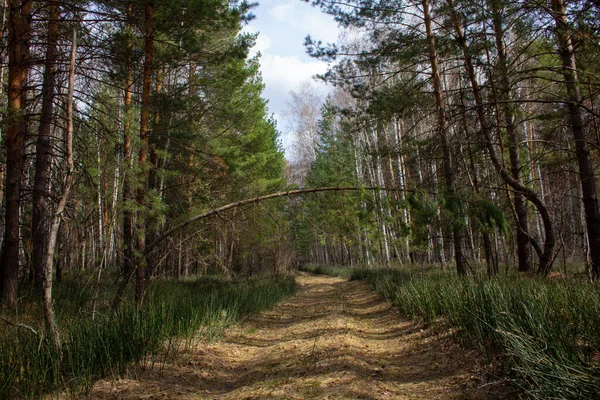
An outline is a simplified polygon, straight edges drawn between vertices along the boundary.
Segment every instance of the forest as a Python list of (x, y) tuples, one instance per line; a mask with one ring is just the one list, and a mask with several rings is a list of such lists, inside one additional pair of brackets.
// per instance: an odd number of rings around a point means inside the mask
[(246, 315), (267, 309), (296, 292), (293, 275), (297, 268), (366, 280), (407, 315), (428, 325), (444, 317), (491, 358), (503, 353), (520, 389), (533, 397), (595, 398), (600, 392), (600, 287), (600, 220), (596, 171), (600, 165), (600, 65), (600, 3), (595, 0), (302, 0), (335, 19), (344, 32), (336, 43), (324, 43), (317, 37), (306, 36), (306, 53), (331, 67), (317, 78), (332, 88), (325, 99), (307, 82), (290, 94), (288, 115), (294, 135), (293, 154), (285, 154), (276, 120), (269, 110), (260, 69), (261, 53), (249, 56), (258, 36), (244, 30), (257, 4), (241, 0), (51, 0), (5, 0), (0, 7), (0, 84), (1, 88), (0, 212), (0, 397), (34, 398), (69, 387), (86, 392), (97, 378), (119, 374), (132, 363), (161, 352), (165, 342), (200, 331), (209, 337)]
[[(313, 154), (304, 156), (313, 166), (307, 169), (307, 182), (312, 185), (346, 182), (401, 189), (372, 194), (364, 203), (354, 202), (355, 209), (340, 217), (348, 224), (329, 224), (320, 241), (310, 246), (313, 257), (338, 263), (371, 262), (388, 265), (392, 262), (453, 264), (460, 275), (476, 269), (475, 264), (483, 262), (491, 275), (498, 272), (500, 265), (542, 275), (575, 263), (594, 279), (599, 277), (596, 234), (598, 213), (596, 186), (597, 150), (596, 73), (593, 55), (597, 48), (598, 6), (587, 2), (553, 2), (547, 5), (530, 2), (451, 2), (424, 3), (356, 2), (355, 7), (324, 1), (315, 3), (351, 30), (347, 37), (338, 44), (325, 44), (307, 37), (306, 46), (312, 56), (337, 62), (323, 78), (341, 90), (329, 98), (305, 143), (317, 149)], [(360, 227), (357, 216), (370, 219), (368, 226)]]

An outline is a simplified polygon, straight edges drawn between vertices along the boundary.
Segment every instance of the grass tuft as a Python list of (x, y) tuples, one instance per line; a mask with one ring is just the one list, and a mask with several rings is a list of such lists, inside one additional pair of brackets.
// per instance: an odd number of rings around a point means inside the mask
[(466, 344), (476, 346), (490, 356), (500, 355), (514, 375), (514, 383), (520, 387), (532, 398), (596, 399), (600, 397), (600, 285), (576, 280), (566, 280), (555, 282), (531, 277), (479, 278), (462, 278), (442, 272), (418, 273), (401, 270), (355, 270), (351, 279), (365, 279), (388, 299), (394, 302), (403, 314), (419, 320), (425, 324), (434, 324), (441, 317), (458, 329), (458, 337)]
[(53, 351), (47, 337), (39, 338), (29, 332), (8, 327), (0, 332), (0, 398), (39, 398), (48, 393), (67, 390), (77, 393), (84, 393), (90, 390), (95, 380), (108, 376), (120, 376), (132, 364), (164, 355), (165, 348), (173, 350), (170, 341), (174, 338), (192, 338), (199, 335), (209, 338), (217, 337), (228, 325), (247, 315), (267, 309), (296, 291), (293, 277), (274, 277), (235, 281), (207, 277), (198, 280), (177, 282), (171, 281), (159, 281), (150, 286), (146, 304), (139, 312), (126, 307), (114, 315), (106, 310), (92, 321), (86, 310), (85, 295), (73, 295), (73, 291), (57, 291), (57, 303), (61, 303), (60, 295), (70, 296), (65, 303), (72, 305), (58, 308), (63, 341), (63, 350), (61, 360)]

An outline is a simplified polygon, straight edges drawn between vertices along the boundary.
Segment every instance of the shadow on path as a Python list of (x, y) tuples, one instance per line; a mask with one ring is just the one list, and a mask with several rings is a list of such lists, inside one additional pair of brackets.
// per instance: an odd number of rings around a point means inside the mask
[[(97, 399), (403, 399), (475, 399), (492, 398), (493, 383), (484, 383), (477, 376), (477, 359), (474, 354), (464, 352), (445, 334), (421, 330), (413, 323), (399, 316), (394, 309), (363, 282), (349, 282), (336, 278), (317, 276), (302, 273), (297, 277), (301, 289), (296, 297), (270, 311), (251, 317), (235, 328), (227, 331), (223, 338), (215, 343), (199, 343), (172, 362), (140, 372), (136, 380), (103, 381), (95, 385), (91, 397)], [(497, 393), (495, 398), (507, 398)]]

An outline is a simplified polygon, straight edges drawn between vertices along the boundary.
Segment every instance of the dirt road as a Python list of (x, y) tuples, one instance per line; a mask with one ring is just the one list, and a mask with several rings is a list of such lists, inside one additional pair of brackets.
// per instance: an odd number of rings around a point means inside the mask
[(229, 329), (219, 341), (198, 343), (176, 359), (161, 366), (157, 364), (138, 372), (136, 379), (105, 380), (96, 384), (91, 394), (94, 399), (388, 399), (469, 399), (488, 398), (493, 385), (486, 384), (478, 378), (477, 358), (459, 348), (447, 335), (422, 330), (412, 322), (402, 318), (363, 282), (348, 282), (338, 278), (301, 274), (298, 278), (300, 289), (298, 295), (268, 312), (251, 317), (233, 329)]

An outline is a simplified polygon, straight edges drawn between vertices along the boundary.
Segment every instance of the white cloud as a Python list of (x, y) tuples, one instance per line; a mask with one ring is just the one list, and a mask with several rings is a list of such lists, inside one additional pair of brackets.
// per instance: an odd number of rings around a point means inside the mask
[(259, 36), (257, 39), (256, 45), (253, 47), (256, 48), (258, 52), (259, 51), (264, 54), (264, 52), (270, 48), (272, 43), (271, 39), (268, 35), (264, 34), (259, 34)]
[(328, 16), (320, 12), (316, 11), (316, 12), (306, 14), (301, 18), (294, 21), (294, 23), (297, 27), (305, 30), (306, 34), (310, 34), (313, 39), (322, 41), (326, 43), (331, 43), (337, 41), (340, 30), (337, 25), (338, 24)]
[(282, 22), (287, 22), (292, 19), (295, 9), (295, 5), (291, 3), (283, 4), (271, 8), (268, 12), (270, 17), (274, 18), (276, 20)]
[(301, 13), (297, 8), (295, 3), (288, 2), (288, 3), (278, 5), (273, 7), (268, 10), (269, 17), (278, 22), (286, 24), (288, 30), (294, 30), (304, 35), (311, 34), (315, 39), (327, 42), (333, 42), (337, 40), (340, 30), (334, 20), (329, 16), (319, 11), (317, 8), (309, 7), (304, 8)]
[(272, 41), (270, 37), (268, 35), (261, 33), (260, 32), (255, 44), (250, 51), (249, 57), (253, 57), (259, 52), (263, 55), (265, 55), (268, 49), (270, 49), (272, 45)]
[(265, 86), (264, 96), (269, 99), (269, 110), (273, 113), (275, 118), (278, 122), (278, 129), (281, 133), (281, 141), (287, 155), (291, 158), (294, 137), (289, 128), (289, 124), (285, 115), (286, 104), (290, 98), (290, 91), (297, 90), (302, 82), (309, 81), (324, 98), (329, 93), (330, 89), (325, 84), (313, 81), (312, 77), (318, 74), (325, 73), (328, 68), (327, 64), (323, 62), (310, 60), (304, 61), (297, 56), (266, 55), (261, 58), (261, 69)]
[(307, 80), (311, 80), (314, 75), (327, 72), (327, 63), (316, 61), (303, 61), (297, 56), (267, 55), (261, 59), (261, 68), (265, 84), (268, 91), (272, 93), (274, 92), (280, 95), (287, 97), (290, 91), (297, 88), (300, 83)]
[(285, 118), (279, 113), (275, 112), (273, 115), (278, 124), (277, 127), (280, 133), (280, 138), (282, 146), (286, 154), (290, 155), (292, 152), (293, 142), (294, 136), (282, 125), (285, 125)]
[(322, 13), (319, 9), (297, 0), (262, 0), (256, 10), (257, 18), (248, 25), (245, 29), (250, 32), (261, 32), (251, 53), (253, 57), (259, 50), (262, 55), (260, 61), (263, 80), (265, 84), (264, 98), (268, 99), (269, 110), (278, 122), (278, 128), (282, 134), (281, 138), (283, 146), (288, 154), (293, 138), (290, 134), (285, 116), (286, 103), (290, 98), (290, 91), (297, 90), (301, 82), (309, 81), (324, 98), (330, 92), (331, 88), (320, 82), (313, 82), (312, 76), (326, 72), (328, 68), (326, 63), (310, 58), (305, 52), (303, 42), (306, 35), (310, 35), (316, 40), (320, 40), (324, 42), (337, 42), (339, 29), (331, 17)]

